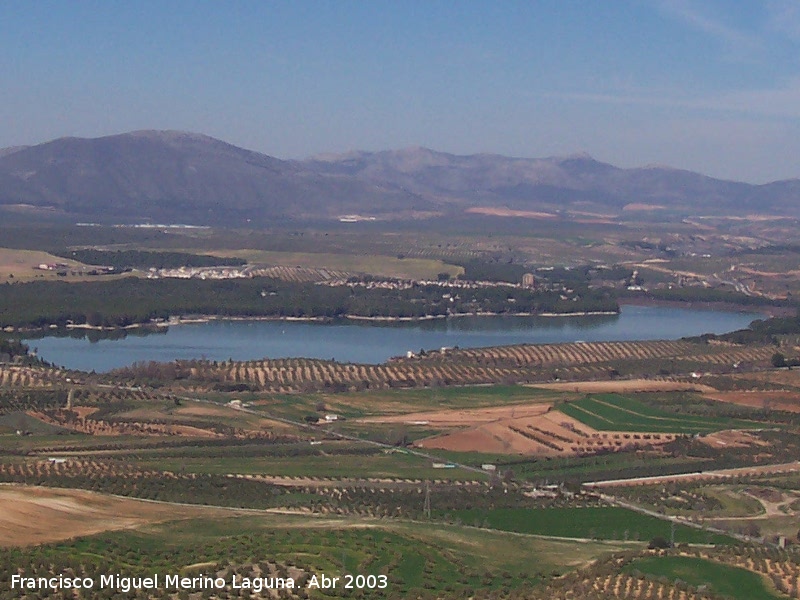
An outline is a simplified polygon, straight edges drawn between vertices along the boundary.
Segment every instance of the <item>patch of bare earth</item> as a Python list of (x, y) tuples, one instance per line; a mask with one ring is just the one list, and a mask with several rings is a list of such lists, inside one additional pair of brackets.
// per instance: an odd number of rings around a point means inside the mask
[(188, 421), (196, 417), (204, 418), (235, 419), (239, 422), (236, 425), (244, 429), (261, 428), (286, 428), (285, 424), (245, 413), (232, 407), (224, 406), (194, 405), (186, 405), (167, 412), (149, 408), (136, 409), (121, 413), (117, 416), (127, 419), (148, 422), (165, 422), (180, 425), (182, 421)]
[(800, 392), (784, 391), (737, 391), (735, 392), (717, 392), (703, 394), (706, 398), (718, 401), (732, 403), (739, 405), (764, 409), (800, 413)]
[(31, 545), (56, 541), (113, 530), (126, 529), (168, 520), (197, 517), (210, 514), (215, 509), (205, 509), (173, 505), (166, 505), (112, 497), (81, 490), (60, 490), (38, 487), (4, 486), (0, 487), (0, 547)]
[(461, 409), (430, 411), (363, 418), (358, 422), (373, 423), (388, 423), (421, 424), (437, 427), (460, 427), (493, 422), (498, 420), (528, 417), (542, 415), (552, 408), (552, 403), (538, 403), (534, 404), (471, 409)]
[(175, 411), (175, 413), (180, 415), (201, 416), (216, 416), (225, 417), (238, 416), (238, 411), (235, 409), (227, 407), (218, 407), (216, 406), (195, 404), (193, 405), (182, 406)]
[(770, 445), (747, 431), (730, 430), (712, 433), (698, 438), (704, 443), (715, 448), (739, 448), (757, 446), (766, 446)]
[(466, 210), (467, 213), (480, 214), (492, 216), (525, 218), (540, 219), (555, 219), (557, 215), (551, 213), (532, 211), (527, 211), (517, 210), (501, 207), (473, 207)]
[(643, 203), (629, 203), (623, 207), (623, 211), (641, 211), (660, 210), (664, 210), (666, 207), (662, 205), (649, 204)]
[(800, 370), (794, 369), (780, 369), (756, 373), (749, 373), (741, 378), (752, 380), (767, 382), (784, 386), (800, 388)]
[(675, 436), (670, 434), (614, 432), (599, 432), (556, 409), (534, 415), (512, 415), (487, 422), (472, 423), (468, 428), (423, 439), (414, 444), (420, 447), (459, 451), (470, 451), (500, 454), (517, 454), (543, 456), (570, 456), (595, 453), (599, 451), (611, 451), (626, 450), (646, 446), (656, 446), (673, 440)]
[(83, 406), (70, 409), (60, 409), (45, 411), (26, 411), (27, 415), (50, 425), (54, 425), (89, 435), (106, 435), (110, 436), (123, 435), (166, 436), (211, 437), (221, 437), (217, 433), (196, 427), (185, 425), (142, 422), (112, 422), (87, 418), (98, 409), (90, 408), (87, 412)]

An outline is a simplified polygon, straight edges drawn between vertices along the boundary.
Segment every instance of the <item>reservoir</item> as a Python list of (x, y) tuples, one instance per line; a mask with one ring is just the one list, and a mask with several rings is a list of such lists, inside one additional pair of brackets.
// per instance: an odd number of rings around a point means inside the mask
[(378, 363), (407, 352), (457, 346), (462, 348), (522, 344), (554, 343), (584, 341), (615, 341), (671, 339), (708, 333), (723, 333), (747, 327), (752, 320), (764, 317), (757, 313), (665, 307), (623, 306), (620, 315), (540, 317), (489, 316), (467, 317), (411, 322), (380, 322), (342, 321), (331, 323), (276, 321), (217, 320), (204, 323), (178, 325), (157, 333), (130, 330), (120, 339), (103, 339), (100, 332), (77, 330), (64, 334), (24, 340), (45, 360), (59, 366), (87, 371), (104, 372), (140, 361), (171, 361), (176, 359), (243, 360), (296, 357), (334, 359), (341, 362)]

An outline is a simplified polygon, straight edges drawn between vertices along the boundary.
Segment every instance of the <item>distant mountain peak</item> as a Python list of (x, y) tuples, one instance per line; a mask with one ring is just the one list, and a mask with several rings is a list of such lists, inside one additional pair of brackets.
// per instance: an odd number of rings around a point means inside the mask
[(555, 157), (563, 161), (568, 161), (573, 160), (575, 161), (580, 160), (598, 162), (591, 154), (585, 151), (578, 151), (580, 152), (571, 153), (565, 156)]
[(800, 216), (800, 180), (785, 181), (759, 186), (720, 180), (660, 165), (623, 169), (597, 160), (585, 152), (550, 158), (515, 158), (494, 154), (455, 155), (420, 146), (374, 152), (354, 151), (338, 154), (321, 154), (306, 160), (285, 161), (235, 146), (206, 135), (178, 130), (142, 130), (97, 138), (63, 138), (35, 146), (0, 150), (0, 207), (18, 205), (47, 206), (80, 220), (104, 222), (170, 221), (197, 224), (243, 223), (261, 224), (280, 219), (329, 219), (344, 214), (374, 215), (385, 218), (408, 218), (421, 214), (460, 214), (472, 207), (493, 207), (532, 212), (568, 211), (573, 208), (611, 214), (632, 203), (659, 205), (678, 216), (696, 214), (743, 215), (754, 213)]
[(13, 147), (0, 148), (0, 157), (12, 154), (30, 147), (31, 146), (11, 146)]
[(655, 170), (676, 171), (683, 171), (681, 169), (660, 163), (649, 163), (641, 167), (638, 169), (647, 170)]
[(107, 137), (116, 137), (127, 136), (135, 138), (142, 138), (165, 141), (186, 141), (205, 142), (222, 143), (228, 145), (228, 143), (213, 137), (203, 134), (188, 131), (176, 130), (139, 130), (124, 134), (119, 134)]

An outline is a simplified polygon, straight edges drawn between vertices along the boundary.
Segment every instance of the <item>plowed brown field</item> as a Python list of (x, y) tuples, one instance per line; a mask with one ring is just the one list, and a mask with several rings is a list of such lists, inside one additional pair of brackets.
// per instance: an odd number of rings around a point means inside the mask
[(87, 491), (1, 485), (0, 490), (0, 546), (5, 547), (45, 543), (112, 530), (126, 529), (161, 521), (212, 515), (219, 510), (153, 503), (107, 496)]
[(532, 404), (485, 408), (428, 411), (411, 413), (363, 418), (358, 422), (369, 423), (393, 423), (416, 424), (424, 424), (434, 427), (461, 427), (494, 422), (499, 420), (514, 419), (543, 415), (553, 408), (551, 403), (537, 403)]
[(716, 392), (704, 394), (704, 397), (714, 400), (752, 407), (791, 412), (800, 413), (800, 392), (784, 391), (738, 391), (734, 392)]
[(457, 411), (443, 411), (390, 417), (391, 421), (422, 424), (432, 427), (463, 427), (457, 431), (445, 433), (420, 440), (415, 443), (418, 447), (442, 449), (453, 451), (470, 451), (497, 454), (517, 454), (547, 456), (565, 456), (594, 453), (600, 450), (618, 450), (665, 443), (674, 439), (675, 435), (619, 432), (599, 432), (545, 404)]

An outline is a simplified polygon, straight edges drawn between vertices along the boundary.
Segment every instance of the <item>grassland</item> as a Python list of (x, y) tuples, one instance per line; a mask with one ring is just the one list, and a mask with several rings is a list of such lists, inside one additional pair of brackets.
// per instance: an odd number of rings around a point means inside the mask
[[(142, 526), (132, 531), (110, 532), (59, 543), (0, 551), (4, 564), (21, 565), (23, 574), (57, 572), (65, 565), (86, 577), (121, 571), (131, 575), (163, 573), (230, 575), (233, 571), (246, 575), (255, 570), (293, 575), (298, 580), (315, 573), (339, 575), (345, 572), (388, 576), (388, 589), (371, 592), (370, 597), (429, 597), (466, 592), (533, 588), (546, 576), (561, 573), (626, 547), (622, 544), (587, 543), (577, 548), (568, 543), (448, 525), (370, 522), (361, 520), (266, 514), (244, 516), (231, 512), (229, 517), (202, 518)], [(155, 590), (153, 597), (166, 597), (170, 590)]]
[(304, 415), (320, 412), (319, 408), (324, 406), (324, 412), (332, 412), (349, 419), (377, 416), (397, 415), (436, 410), (454, 410), (534, 403), (545, 403), (564, 398), (573, 398), (574, 394), (553, 392), (529, 387), (512, 385), (494, 385), (490, 386), (464, 386), (421, 389), (381, 390), (332, 394), (321, 393), (313, 394), (284, 394), (254, 395), (247, 398), (256, 408), (280, 417), (302, 419)]
[(83, 267), (80, 263), (62, 258), (42, 251), (0, 248), (0, 283), (30, 281), (36, 279), (54, 279), (58, 278), (56, 271), (45, 271), (37, 269), (40, 264), (48, 264), (63, 263), (75, 267)]
[(762, 600), (786, 598), (780, 594), (760, 575), (742, 568), (734, 567), (699, 558), (686, 556), (668, 556), (660, 557), (655, 556), (637, 558), (624, 568), (627, 573), (642, 573), (654, 577), (665, 577), (671, 580), (679, 579), (695, 587), (705, 586), (710, 591), (732, 600)]
[(343, 254), (327, 252), (288, 252), (246, 249), (216, 250), (211, 252), (212, 255), (224, 257), (242, 257), (250, 264), (325, 269), (355, 273), (362, 273), (378, 276), (402, 279), (435, 279), (440, 272), (454, 277), (464, 272), (463, 267), (446, 263), (441, 260), (429, 258), (401, 258), (389, 256), (358, 254)]
[(710, 417), (698, 417), (669, 412), (651, 407), (632, 398), (614, 394), (600, 394), (587, 396), (579, 400), (559, 405), (559, 410), (572, 417), (598, 430), (605, 431), (656, 432), (693, 435), (734, 428), (742, 429), (757, 428), (760, 424), (740, 420)]
[[(548, 536), (608, 540), (648, 540), (657, 537), (670, 538), (670, 524), (666, 521), (634, 512), (623, 508), (603, 506), (599, 507), (527, 509), (517, 508), (486, 510), (465, 509), (449, 512), (449, 518), (468, 524), (507, 531)], [(732, 543), (730, 538), (683, 526), (676, 526), (675, 537), (677, 543)]]
[(477, 474), (455, 469), (435, 469), (431, 467), (431, 460), (400, 451), (388, 453), (380, 451), (372, 455), (356, 455), (321, 451), (318, 455), (306, 456), (220, 457), (210, 461), (208, 457), (172, 457), (168, 455), (143, 459), (138, 462), (143, 468), (158, 469), (186, 473), (237, 474), (319, 478), (347, 478), (352, 477), (390, 479), (476, 479)]

